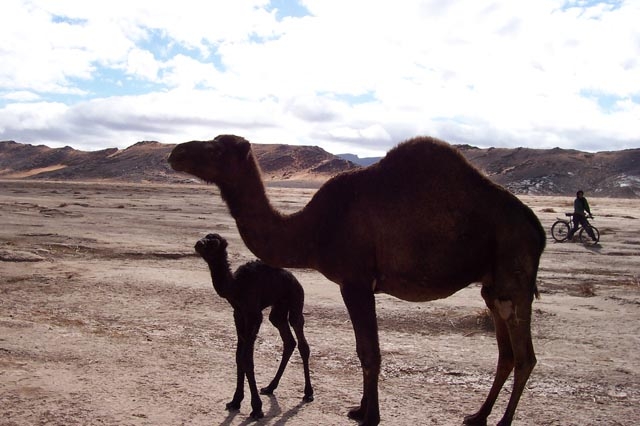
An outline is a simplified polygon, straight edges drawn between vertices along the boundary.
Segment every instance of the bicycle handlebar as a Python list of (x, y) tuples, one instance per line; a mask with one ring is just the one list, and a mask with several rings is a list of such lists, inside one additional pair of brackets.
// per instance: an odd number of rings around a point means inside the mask
[[(565, 216), (567, 217), (571, 217), (575, 214), (573, 213), (565, 213)], [(594, 219), (594, 216), (591, 214), (590, 214), (586, 216), (587, 218)]]
[[(573, 219), (574, 213), (565, 213), (565, 215), (568, 219), (566, 220), (567, 222), (572, 221), (573, 221)], [(592, 215), (589, 215), (585, 217), (588, 219), (594, 219), (596, 218)], [(560, 217), (557, 217), (558, 220), (562, 220), (565, 221), (565, 220)]]

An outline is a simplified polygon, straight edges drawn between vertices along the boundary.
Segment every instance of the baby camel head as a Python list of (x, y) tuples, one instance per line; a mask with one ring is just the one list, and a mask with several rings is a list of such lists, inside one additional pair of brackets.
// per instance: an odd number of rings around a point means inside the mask
[(247, 140), (239, 136), (231, 135), (220, 135), (209, 141), (192, 141), (179, 144), (172, 151), (168, 159), (169, 163), (174, 170), (191, 174), (209, 183), (221, 184), (228, 180), (233, 181), (234, 172), (242, 169), (243, 164), (251, 157), (251, 145)]
[(206, 260), (218, 258), (226, 254), (227, 242), (223, 237), (218, 234), (209, 234), (195, 243), (195, 250), (200, 256)]

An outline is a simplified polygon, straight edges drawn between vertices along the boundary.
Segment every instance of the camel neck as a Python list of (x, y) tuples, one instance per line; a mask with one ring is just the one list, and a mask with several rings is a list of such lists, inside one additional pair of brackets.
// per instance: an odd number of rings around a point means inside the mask
[(237, 182), (233, 185), (220, 186), (221, 194), (228, 206), (231, 214), (234, 218), (243, 241), (252, 253), (265, 262), (273, 266), (282, 267), (312, 267), (309, 261), (311, 245), (306, 237), (307, 230), (312, 228), (304, 225), (306, 219), (304, 214), (300, 212), (290, 215), (285, 215), (275, 209), (271, 204), (266, 194), (258, 169), (251, 174), (242, 182)]
[(232, 296), (233, 288), (233, 275), (232, 275), (226, 253), (224, 254), (226, 255), (217, 257), (213, 259), (205, 259), (209, 267), (213, 286), (217, 294), (224, 299), (228, 299)]

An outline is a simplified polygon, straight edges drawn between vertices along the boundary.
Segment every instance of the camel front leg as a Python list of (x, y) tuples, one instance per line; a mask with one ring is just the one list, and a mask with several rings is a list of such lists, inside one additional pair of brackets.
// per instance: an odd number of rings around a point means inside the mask
[(345, 283), (341, 288), (341, 293), (349, 314), (355, 334), (357, 353), (361, 363), (363, 375), (363, 394), (360, 405), (349, 412), (349, 418), (360, 421), (362, 426), (368, 426), (379, 425), (380, 419), (378, 397), (378, 381), (381, 362), (375, 305), (375, 297), (370, 286)]
[(240, 361), (241, 367), (247, 379), (251, 395), (251, 401), (252, 411), (250, 417), (256, 420), (265, 416), (262, 410), (262, 402), (260, 398), (256, 382), (254, 370), (254, 347), (257, 336), (262, 320), (262, 316), (259, 312), (258, 314), (248, 314), (245, 319), (246, 334), (242, 337), (245, 341), (242, 352), (240, 355)]
[(244, 380), (245, 376), (241, 359), (245, 343), (243, 336), (244, 330), (243, 320), (239, 312), (234, 310), (234, 321), (236, 329), (237, 337), (236, 353), (235, 356), (237, 376), (236, 388), (232, 400), (226, 404), (226, 410), (239, 410), (241, 406), (241, 403), (244, 398)]

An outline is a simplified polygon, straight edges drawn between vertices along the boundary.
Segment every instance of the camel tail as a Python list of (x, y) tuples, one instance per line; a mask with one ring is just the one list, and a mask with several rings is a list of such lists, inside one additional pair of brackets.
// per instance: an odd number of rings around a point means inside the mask
[(540, 299), (540, 294), (537, 285), (537, 279), (534, 280), (533, 289), (533, 293), (536, 299)]
[(533, 211), (533, 210), (526, 206), (527, 213), (530, 221), (532, 225), (535, 229), (537, 236), (537, 240), (538, 246), (536, 252), (537, 259), (535, 259), (536, 265), (536, 273), (532, 279), (533, 293), (536, 299), (540, 299), (540, 295), (537, 284), (537, 272), (539, 264), (540, 258), (546, 246), (546, 233), (543, 227), (538, 218)]

